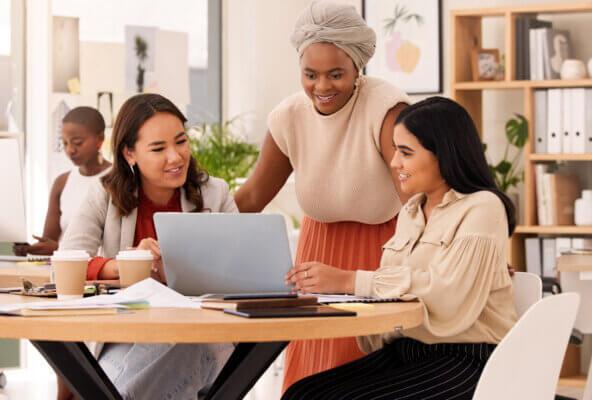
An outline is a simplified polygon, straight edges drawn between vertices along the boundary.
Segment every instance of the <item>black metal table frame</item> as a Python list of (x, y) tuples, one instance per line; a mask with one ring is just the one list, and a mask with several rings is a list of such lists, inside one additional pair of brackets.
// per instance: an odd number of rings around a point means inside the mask
[[(82, 399), (98, 399), (121, 400), (122, 398), (97, 361), (83, 342), (66, 342), (31, 340), (32, 344), (36, 347), (58, 375), (66, 382), (73, 393)], [(219, 400), (242, 399), (286, 346), (289, 342), (239, 343), (212, 385), (209, 389), (205, 398), (209, 400)]]

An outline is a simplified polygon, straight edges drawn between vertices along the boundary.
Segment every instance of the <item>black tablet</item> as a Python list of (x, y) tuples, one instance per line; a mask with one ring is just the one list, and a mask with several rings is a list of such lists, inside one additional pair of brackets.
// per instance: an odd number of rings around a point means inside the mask
[(356, 312), (337, 309), (329, 306), (313, 306), (309, 307), (272, 308), (243, 310), (236, 310), (224, 309), (225, 313), (239, 316), (247, 318), (285, 318), (308, 317), (327, 317), (350, 316), (357, 316)]

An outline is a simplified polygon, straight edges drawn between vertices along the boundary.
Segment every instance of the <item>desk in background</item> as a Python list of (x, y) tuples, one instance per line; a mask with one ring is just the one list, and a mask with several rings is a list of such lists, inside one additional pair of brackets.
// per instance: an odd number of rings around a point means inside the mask
[(0, 261), (0, 288), (21, 286), (21, 278), (27, 279), (36, 285), (42, 285), (50, 281), (50, 269), (49, 265), (38, 266), (34, 265), (23, 265), (13, 262)]
[[(0, 288), (21, 286), (21, 278), (28, 279), (36, 285), (41, 285), (49, 281), (50, 272), (49, 271), (49, 266), (20, 266), (13, 262), (6, 262), (0, 261)], [(16, 368), (20, 366), (20, 348), (18, 340), (0, 340), (0, 369), (12, 368)]]
[[(238, 343), (234, 351), (208, 393), (207, 399), (239, 399), (243, 397), (291, 340), (342, 337), (378, 334), (392, 331), (396, 328), (407, 329), (421, 325), (423, 318), (423, 310), (420, 302), (375, 304), (370, 308), (359, 309), (357, 317), (311, 318), (286, 318), (251, 320), (225, 314), (219, 311), (187, 309), (161, 309), (157, 308), (113, 315), (28, 318), (24, 317), (0, 317), (0, 338), (28, 338), (54, 369), (69, 385), (73, 392), (81, 398), (121, 399), (120, 395), (82, 341), (162, 343), (214, 343), (229, 342)], [(0, 304), (28, 301), (39, 301), (35, 298), (1, 294)]]

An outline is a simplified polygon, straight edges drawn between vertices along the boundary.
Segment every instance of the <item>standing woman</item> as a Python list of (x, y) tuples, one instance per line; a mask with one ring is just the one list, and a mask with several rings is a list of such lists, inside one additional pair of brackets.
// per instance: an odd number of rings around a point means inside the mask
[(62, 141), (65, 153), (75, 166), (71, 171), (63, 173), (56, 178), (51, 189), (43, 233), (41, 237), (33, 236), (39, 241), (31, 245), (27, 243), (14, 245), (14, 254), (23, 256), (27, 254), (50, 255), (58, 248), (58, 242), (84, 198), (91, 184), (105, 174), (111, 165), (108, 161), (104, 160), (100, 152), (104, 139), (105, 122), (99, 111), (91, 107), (82, 106), (74, 108), (66, 114), (62, 121)]
[[(321, 262), (342, 270), (375, 269), (379, 263), (382, 245), (393, 235), (396, 217), (402, 204), (388, 165), (393, 155), (392, 136), (395, 118), (409, 101), (405, 93), (382, 80), (361, 76), (362, 69), (375, 51), (376, 35), (352, 6), (326, 1), (312, 3), (298, 18), (291, 39), (300, 56), (301, 82), (303, 91), (288, 97), (271, 112), (268, 118), (268, 132), (265, 137), (260, 158), (252, 175), (236, 194), (235, 199), (241, 212), (259, 212), (271, 201), (294, 170), (297, 198), (306, 215), (303, 220), (295, 263)], [(284, 388), (309, 375), (349, 362), (362, 356), (354, 338), (294, 341), (287, 348)], [(340, 278), (339, 273), (325, 277), (329, 282)]]

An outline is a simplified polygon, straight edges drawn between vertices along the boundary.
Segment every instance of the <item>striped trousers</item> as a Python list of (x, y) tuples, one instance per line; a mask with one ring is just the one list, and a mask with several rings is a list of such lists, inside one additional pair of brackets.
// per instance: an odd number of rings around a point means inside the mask
[(472, 344), (458, 343), (429, 345), (409, 338), (402, 338), (360, 359), (330, 370), (308, 377), (297, 382), (284, 393), (282, 400), (339, 400), (343, 399), (354, 400), (417, 400), (422, 399), (439, 400), (450, 399), (467, 400), (471, 399), (482, 371), (487, 360), (495, 348), (493, 344)]

